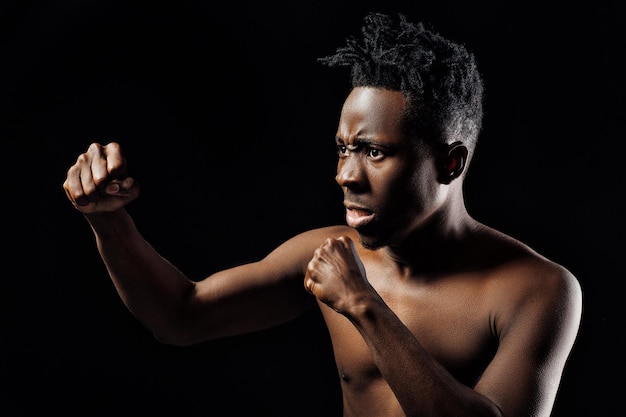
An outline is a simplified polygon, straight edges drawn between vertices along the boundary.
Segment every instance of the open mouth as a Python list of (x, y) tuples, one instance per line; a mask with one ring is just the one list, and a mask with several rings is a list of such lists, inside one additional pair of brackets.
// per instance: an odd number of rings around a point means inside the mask
[(362, 208), (352, 207), (346, 207), (346, 221), (349, 226), (355, 228), (361, 227), (370, 222), (371, 222), (374, 217), (374, 213), (370, 210)]

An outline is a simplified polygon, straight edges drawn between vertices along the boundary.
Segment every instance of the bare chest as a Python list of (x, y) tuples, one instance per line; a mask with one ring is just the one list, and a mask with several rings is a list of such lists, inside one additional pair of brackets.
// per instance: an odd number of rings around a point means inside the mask
[[(463, 383), (472, 386), (480, 376), (495, 353), (497, 342), (491, 331), (489, 305), (480, 286), (467, 284), (461, 281), (450, 281), (443, 285), (424, 286), (418, 287), (398, 285), (390, 286), (380, 285), (376, 288), (386, 304), (413, 334), (424, 349), (428, 352), (452, 374)], [(347, 384), (354, 388), (364, 388), (376, 382), (381, 376), (368, 347), (360, 333), (347, 318), (322, 305), (322, 309), (332, 340), (337, 368), (343, 384)]]

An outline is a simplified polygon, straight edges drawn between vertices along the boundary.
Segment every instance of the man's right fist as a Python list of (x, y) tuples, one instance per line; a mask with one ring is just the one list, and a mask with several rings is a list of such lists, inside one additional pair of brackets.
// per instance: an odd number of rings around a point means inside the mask
[(104, 146), (98, 143), (92, 143), (86, 152), (78, 156), (76, 163), (69, 168), (63, 187), (69, 200), (71, 201), (75, 208), (84, 213), (92, 213), (118, 210), (139, 196), (139, 186), (132, 177), (127, 177), (126, 162), (118, 143), (112, 142)]

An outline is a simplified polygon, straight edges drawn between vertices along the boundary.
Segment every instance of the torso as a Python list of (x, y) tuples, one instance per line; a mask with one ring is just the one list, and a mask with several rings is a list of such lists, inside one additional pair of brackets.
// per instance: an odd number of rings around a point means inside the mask
[[(476, 260), (475, 267), (444, 275), (401, 278), (378, 251), (374, 252), (361, 248), (359, 253), (367, 273), (367, 279), (391, 309), (416, 337), (423, 347), (459, 381), (471, 387), (475, 384), (495, 353), (498, 344), (497, 331), (494, 323), (498, 308), (499, 292), (503, 291), (503, 278), (507, 275), (507, 263), (517, 265), (530, 255), (524, 248), (506, 240), (502, 242), (505, 250), (498, 249), (485, 255), (489, 262), (481, 262), (480, 258)], [(345, 317), (323, 304), (319, 304), (331, 336), (337, 368), (343, 391), (345, 417), (371, 415), (404, 416), (395, 396), (378, 370), (364, 340), (353, 324)], [(352, 240), (357, 240), (356, 234), (351, 234)]]

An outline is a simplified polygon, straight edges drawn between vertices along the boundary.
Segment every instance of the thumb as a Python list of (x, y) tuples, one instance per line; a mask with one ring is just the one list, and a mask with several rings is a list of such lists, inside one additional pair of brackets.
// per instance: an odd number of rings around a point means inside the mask
[(107, 184), (104, 190), (106, 194), (111, 195), (118, 195), (118, 196), (131, 194), (130, 193), (135, 184), (134, 179), (128, 177), (123, 180), (113, 180)]

